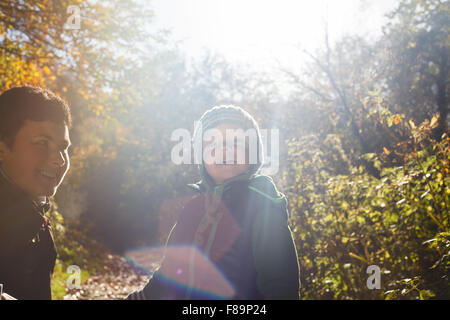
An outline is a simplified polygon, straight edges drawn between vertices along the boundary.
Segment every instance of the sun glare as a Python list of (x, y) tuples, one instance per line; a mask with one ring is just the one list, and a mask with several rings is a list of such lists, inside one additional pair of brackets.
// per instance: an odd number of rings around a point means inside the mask
[(375, 35), (380, 33), (383, 16), (397, 1), (382, 0), (372, 3), (360, 0), (331, 1), (327, 0), (310, 1), (300, 0), (179, 0), (154, 0), (153, 5), (157, 11), (156, 20), (157, 26), (172, 30), (174, 38), (183, 40), (183, 46), (188, 55), (195, 57), (205, 50), (221, 54), (233, 61), (260, 65), (276, 60), (289, 65), (298, 60), (298, 47), (313, 51), (324, 43), (324, 34), (327, 24), (331, 42), (345, 34), (364, 33)]

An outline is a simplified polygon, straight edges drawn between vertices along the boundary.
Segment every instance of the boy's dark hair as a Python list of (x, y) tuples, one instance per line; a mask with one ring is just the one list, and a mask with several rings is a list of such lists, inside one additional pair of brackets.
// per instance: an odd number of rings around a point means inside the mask
[(39, 121), (52, 121), (59, 124), (60, 123), (66, 125), (70, 130), (72, 121), (70, 109), (66, 101), (59, 97), (49, 90), (38, 87), (28, 86), (21, 86), (12, 88), (3, 92), (0, 96), (0, 140), (4, 141), (11, 148), (16, 136), (26, 120)]

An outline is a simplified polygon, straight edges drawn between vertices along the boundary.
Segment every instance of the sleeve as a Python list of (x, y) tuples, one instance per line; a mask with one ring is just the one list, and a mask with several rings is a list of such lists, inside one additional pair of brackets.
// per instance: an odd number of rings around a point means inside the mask
[[(168, 252), (168, 246), (178, 245), (183, 242), (180, 238), (180, 235), (183, 234), (182, 230), (185, 223), (190, 221), (190, 216), (185, 214), (192, 211), (192, 206), (196, 205), (195, 199), (200, 199), (194, 196), (183, 208), (175, 224), (172, 228), (166, 242), (164, 256), (161, 266), (154, 272), (151, 278), (145, 286), (140, 290), (132, 293), (125, 299), (132, 300), (172, 300), (181, 299), (185, 294), (185, 288), (176, 282), (172, 281), (171, 276), (175, 272), (173, 266), (180, 262), (179, 259), (178, 252), (172, 251)], [(176, 261), (174, 262), (174, 256)]]
[[(133, 292), (127, 296), (126, 300), (160, 300), (165, 299), (166, 295), (167, 286), (165, 284), (162, 280), (162, 276), (159, 271), (162, 267), (162, 266), (156, 270), (146, 285), (142, 289)], [(174, 232), (176, 225), (176, 223), (172, 228), (170, 232), (167, 240), (165, 245), (166, 249), (169, 242), (170, 243), (171, 238)], [(164, 265), (164, 259), (162, 263)]]
[(267, 195), (260, 203), (259, 211), (255, 218), (252, 228), (252, 246), (254, 259), (257, 275), (257, 285), (265, 299), (278, 300), (295, 300), (299, 299), (299, 291), (300, 285), (298, 257), (291, 231), (287, 222), (288, 215), (286, 199), (283, 194), (279, 193), (273, 184), (271, 192), (265, 192), (264, 188), (260, 189), (261, 193)]

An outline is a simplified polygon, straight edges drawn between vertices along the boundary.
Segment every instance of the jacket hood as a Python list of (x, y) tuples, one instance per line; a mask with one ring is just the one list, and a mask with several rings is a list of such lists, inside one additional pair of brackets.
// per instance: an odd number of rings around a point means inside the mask
[(199, 164), (200, 173), (203, 180), (207, 181), (210, 185), (214, 185), (214, 183), (205, 170), (203, 162), (203, 136), (206, 131), (220, 125), (227, 124), (235, 125), (240, 129), (244, 130), (245, 133), (251, 135), (252, 129), (256, 134), (256, 146), (252, 145), (248, 147), (256, 147), (256, 163), (249, 164), (245, 174), (247, 178), (258, 173), (264, 162), (264, 155), (263, 144), (260, 130), (256, 121), (248, 112), (241, 108), (236, 106), (231, 106), (223, 105), (214, 107), (203, 114), (195, 126), (192, 142), (194, 146), (195, 155), (194, 156)]

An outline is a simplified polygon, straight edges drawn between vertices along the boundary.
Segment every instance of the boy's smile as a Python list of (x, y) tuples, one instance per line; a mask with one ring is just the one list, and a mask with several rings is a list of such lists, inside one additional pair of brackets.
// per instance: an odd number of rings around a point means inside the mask
[[(226, 145), (222, 147), (223, 160), (213, 159), (216, 155), (216, 151), (221, 147), (217, 143), (217, 141), (205, 140), (203, 146), (206, 151), (206, 156), (204, 159), (204, 165), (207, 172), (214, 180), (216, 184), (220, 185), (226, 180), (244, 173), (248, 167), (248, 152), (246, 152), (245, 137), (242, 141), (238, 141), (229, 147), (226, 142), (227, 130), (234, 130), (239, 129), (237, 126), (229, 124), (225, 124), (216, 127), (213, 129), (220, 131), (223, 138), (222, 143)], [(227, 157), (227, 151), (231, 152), (232, 156), (231, 158)], [(240, 161), (241, 159), (245, 161)]]
[(58, 124), (51, 121), (36, 121), (26, 120), (14, 139), (13, 147), (9, 148), (3, 141), (0, 141), (0, 160), (2, 169), (13, 182), (33, 199), (44, 196), (53, 196), (68, 170), (70, 166), (68, 151), (70, 144), (69, 131), (66, 125)]

